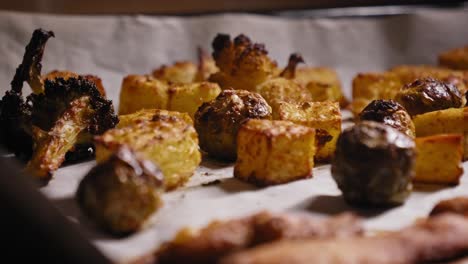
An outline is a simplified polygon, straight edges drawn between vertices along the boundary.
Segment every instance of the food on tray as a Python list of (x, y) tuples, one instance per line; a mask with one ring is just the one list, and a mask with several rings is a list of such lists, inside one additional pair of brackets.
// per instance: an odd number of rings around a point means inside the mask
[(255, 92), (259, 93), (268, 103), (272, 108), (274, 114), (277, 110), (278, 104), (282, 102), (289, 102), (294, 103), (309, 102), (313, 99), (311, 94), (306, 88), (291, 80), (281, 77), (272, 78), (257, 86)]
[(453, 185), (458, 184), (463, 172), (462, 162), (463, 156), (463, 136), (460, 134), (439, 134), (434, 136), (420, 137), (415, 139), (417, 156), (416, 155), (415, 172), (415, 176), (412, 182), (436, 184), (446, 184)]
[[(32, 38), (26, 49), (22, 64), (18, 68), (11, 84), (13, 89), (7, 91), (0, 104), (0, 119), (2, 134), (2, 141), (19, 156), (29, 159), (27, 170), (35, 177), (42, 180), (48, 180), (53, 172), (61, 166), (68, 152), (73, 159), (82, 155), (82, 148), (86, 149), (90, 147), (92, 135), (100, 134), (116, 125), (118, 119), (113, 110), (112, 102), (105, 99), (96, 86), (97, 77), (83, 76), (71, 73), (57, 73), (41, 76), (41, 61), (46, 42), (54, 33), (39, 29), (34, 31)], [(28, 82), (34, 92), (23, 100), (22, 91), (24, 81)]]
[(412, 138), (389, 126), (371, 121), (362, 121), (342, 133), (338, 139), (335, 157), (332, 163), (332, 175), (347, 202), (354, 205), (364, 205), (385, 206), (402, 204), (410, 193), (412, 188), (411, 181), (414, 174), (415, 144)]
[[(66, 80), (70, 78), (78, 78), (80, 75), (76, 73), (68, 71), (61, 71), (55, 70), (50, 72), (43, 76), (42, 77), (43, 81), (48, 80), (53, 81), (53, 80), (58, 78), (62, 78)], [(87, 80), (95, 83), (96, 87), (100, 93), (101, 95), (105, 97), (106, 95), (105, 89), (102, 83), (102, 80), (97, 76), (87, 74), (89, 75), (81, 75), (82, 77), (87, 79)]]
[(164, 109), (182, 112), (187, 112), (192, 118), (198, 108), (202, 103), (211, 101), (222, 91), (217, 84), (208, 82), (197, 82), (186, 84), (168, 84), (167, 82), (156, 79), (150, 76), (136, 75), (130, 75), (124, 78), (120, 95), (120, 99), (119, 114), (129, 114), (142, 109)]
[(271, 108), (263, 98), (259, 94), (242, 90), (223, 90), (215, 100), (203, 104), (198, 110), (195, 115), (195, 127), (199, 135), (200, 145), (201, 149), (205, 151), (212, 157), (219, 160), (228, 161), (235, 161), (237, 149), (237, 134), (240, 127), (243, 123), (250, 119), (271, 119)]
[(159, 109), (145, 109), (138, 111), (131, 114), (123, 115), (119, 115), (119, 122), (116, 127), (118, 128), (122, 128), (130, 125), (147, 122), (147, 121), (151, 121), (155, 118), (159, 118), (163, 116), (180, 118), (189, 124), (193, 125), (193, 121), (191, 117), (186, 113), (179, 112)]
[(460, 94), (464, 94), (467, 90), (468, 80), (468, 73), (466, 72), (451, 70), (437, 67), (422, 65), (400, 65), (402, 66), (395, 67), (385, 72), (379, 73), (360, 73), (354, 78), (352, 87), (353, 101), (351, 105), (351, 109), (356, 115), (361, 112), (363, 108), (369, 104), (372, 100), (379, 99), (394, 99), (396, 95), (405, 84), (413, 83), (417, 79), (423, 79), (429, 77), (455, 85), (460, 92)]
[(368, 105), (367, 105), (359, 115), (359, 121), (373, 121), (381, 123), (390, 126), (411, 137), (415, 138), (415, 128), (412, 120), (410, 116), (403, 106), (397, 102), (393, 100), (385, 100), (382, 99), (378, 100), (374, 100)]
[[(178, 114), (173, 115), (170, 111), (156, 113), (150, 120), (141, 120), (118, 128), (112, 129), (102, 135), (95, 138), (96, 150), (96, 161), (101, 162), (106, 160), (122, 146), (127, 146), (140, 156), (157, 164), (164, 176), (164, 185), (167, 190), (173, 189), (182, 185), (191, 177), (201, 161), (201, 155), (199, 150), (197, 134), (192, 124), (187, 122)], [(139, 119), (138, 114), (134, 118)]]
[(267, 264), (292, 263), (296, 264), (325, 263), (343, 264), (348, 263), (372, 263), (376, 264), (385, 263), (430, 263), (438, 261), (443, 261), (465, 254), (468, 250), (468, 219), (454, 214), (448, 214), (434, 217), (396, 232), (378, 236), (364, 237), (355, 237), (335, 239), (289, 241), (282, 241), (264, 245), (231, 254), (217, 263), (224, 264)]
[(122, 147), (117, 151), (107, 160), (95, 166), (84, 178), (80, 183), (77, 191), (76, 198), (83, 212), (87, 215), (104, 229), (109, 232), (115, 235), (125, 235), (136, 231), (142, 228), (149, 216), (155, 212), (161, 205), (160, 193), (162, 192), (163, 176), (159, 168), (151, 161), (140, 158), (128, 148)]
[(443, 66), (453, 69), (460, 70), (468, 70), (468, 46), (464, 46), (464, 47), (452, 49), (444, 52), (439, 55), (438, 60), (440, 65)]
[(273, 121), (267, 120), (251, 119), (241, 126), (238, 132), (237, 141), (237, 158), (234, 170), (234, 177), (261, 186), (271, 185), (285, 183), (301, 179), (312, 177), (312, 170), (314, 166), (314, 156), (316, 152), (315, 139), (316, 136), (315, 129), (285, 121)]
[(447, 213), (452, 213), (459, 214), (464, 216), (468, 216), (468, 197), (464, 196), (460, 196), (462, 197), (457, 197), (440, 201), (434, 207), (430, 213), (430, 217), (434, 216)]
[(341, 125), (342, 119), (339, 104), (336, 102), (327, 101), (323, 102), (306, 102), (297, 104), (293, 103), (282, 102), (277, 105), (277, 109), (274, 113), (273, 119), (291, 121), (295, 123), (317, 129), (316, 130), (316, 136), (317, 150), (315, 156), (315, 161), (330, 161), (335, 151), (337, 138), (341, 132)]
[(362, 234), (362, 228), (361, 221), (353, 215), (349, 214), (343, 214), (324, 220), (320, 220), (306, 216), (299, 216), (283, 214), (274, 214), (267, 212), (263, 212), (243, 218), (224, 221), (214, 221), (202, 229), (195, 231), (186, 228), (179, 231), (174, 240), (163, 245), (157, 254), (155, 263), (163, 264), (168, 263), (174, 264), (181, 263), (201, 263), (205, 264), (216, 263), (223, 257), (231, 253), (274, 241), (287, 240), (340, 238), (352, 237)]
[(457, 108), (462, 107), (462, 95), (458, 89), (453, 84), (446, 82), (442, 82), (432, 78), (426, 78), (422, 79), (418, 79), (413, 82), (406, 85), (396, 94), (395, 98), (408, 112), (412, 116), (428, 112), (450, 108)]

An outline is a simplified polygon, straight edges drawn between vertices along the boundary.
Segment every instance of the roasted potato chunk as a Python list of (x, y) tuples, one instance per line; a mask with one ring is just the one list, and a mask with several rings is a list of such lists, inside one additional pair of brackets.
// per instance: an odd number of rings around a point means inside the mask
[(253, 43), (246, 35), (240, 35), (231, 40), (230, 35), (218, 34), (212, 42), (213, 52), (213, 56), (219, 71), (211, 76), (210, 80), (218, 83), (222, 89), (240, 89), (252, 91), (259, 85), (279, 73), (276, 62), (272, 61), (268, 56), (268, 53), (263, 44)]
[(124, 79), (120, 95), (120, 101), (119, 114), (129, 114), (142, 109), (164, 109), (188, 113), (192, 118), (198, 108), (204, 102), (212, 101), (222, 91), (216, 83), (203, 82), (185, 84), (169, 85), (166, 83), (148, 76), (129, 75)]
[(183, 120), (189, 124), (193, 125), (193, 121), (191, 117), (186, 113), (184, 113), (159, 109), (144, 109), (134, 113), (125, 115), (119, 115), (120, 122), (117, 124), (117, 128), (121, 128), (126, 126), (144, 122), (151, 121), (156, 118), (156, 119), (166, 115), (169, 118), (174, 116)]
[(415, 166), (415, 176), (412, 182), (422, 183), (455, 185), (459, 183), (459, 180), (463, 173), (463, 169), (461, 165), (463, 157), (463, 136), (460, 134), (440, 134), (431, 136), (417, 138), (415, 139), (417, 155)]
[(468, 70), (468, 46), (464, 46), (466, 47), (457, 48), (446, 51), (442, 53), (438, 56), (439, 65), (447, 67), (452, 69), (459, 70)]
[(337, 138), (341, 132), (341, 114), (339, 104), (335, 102), (325, 101), (327, 102), (306, 102), (298, 104), (295, 104), (284, 102), (279, 103), (277, 110), (274, 114), (273, 119), (290, 121), (295, 123), (317, 129), (316, 137), (317, 151), (315, 155), (315, 160), (322, 162), (330, 161), (335, 151)]
[(198, 110), (195, 115), (195, 127), (199, 135), (200, 143), (200, 147), (209, 154), (213, 158), (225, 161), (233, 161), (236, 159), (237, 143), (237, 134), (240, 126), (249, 119), (271, 119), (271, 108), (263, 98), (259, 94), (250, 92), (243, 90), (223, 90), (215, 100), (203, 104)]
[(359, 120), (362, 121), (366, 120), (371, 121), (379, 122), (392, 127), (402, 132), (411, 137), (415, 138), (415, 128), (412, 120), (410, 116), (403, 106), (401, 106), (398, 102), (391, 100), (374, 100), (367, 106), (362, 111), (359, 116)]
[(311, 177), (314, 164), (314, 156), (316, 151), (315, 140), (315, 130), (308, 127), (295, 124), (291, 122), (283, 121), (257, 120), (253, 119), (246, 122), (239, 130), (237, 141), (237, 160), (234, 169), (234, 177), (261, 186), (280, 184)]
[(463, 100), (462, 96), (457, 88), (450, 83), (446, 83), (432, 78), (426, 78), (422, 79), (418, 79), (413, 82), (406, 85), (396, 94), (395, 98), (408, 112), (412, 116), (428, 112), (450, 108), (458, 108), (462, 106)]
[(136, 153), (158, 165), (164, 175), (165, 189), (170, 190), (182, 185), (190, 178), (201, 161), (201, 155), (199, 151), (197, 133), (191, 124), (176, 116), (160, 115), (156, 115), (149, 121), (141, 122), (110, 130), (100, 136), (95, 138), (96, 146), (96, 161), (101, 162), (106, 160), (122, 146), (127, 146)]
[(258, 93), (263, 97), (272, 108), (274, 113), (276, 111), (279, 103), (284, 102), (299, 103), (312, 101), (312, 97), (309, 91), (304, 87), (300, 85), (294, 81), (280, 77), (269, 80), (259, 85), (255, 90)]
[(77, 201), (83, 211), (98, 224), (104, 229), (114, 235), (125, 235), (141, 229), (148, 217), (153, 213), (161, 206), (162, 202), (160, 195), (162, 188), (163, 177), (161, 172), (157, 166), (152, 162), (148, 160), (139, 160), (134, 153), (127, 148), (123, 147), (111, 156), (108, 160), (95, 166), (80, 182), (76, 196)]
[(334, 159), (332, 163), (332, 175), (347, 202), (353, 205), (390, 206), (404, 203), (412, 189), (411, 181), (414, 174), (415, 144), (412, 138), (389, 126), (371, 121), (363, 121), (344, 131), (339, 137)]
[(193, 82), (196, 76), (197, 72), (197, 65), (189, 61), (179, 61), (170, 66), (163, 65), (152, 72), (152, 76), (156, 79), (169, 82), (169, 83), (186, 84)]

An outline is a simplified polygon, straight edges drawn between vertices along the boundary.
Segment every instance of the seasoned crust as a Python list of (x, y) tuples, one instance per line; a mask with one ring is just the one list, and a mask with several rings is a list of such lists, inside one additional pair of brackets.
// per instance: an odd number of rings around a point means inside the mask
[[(78, 78), (80, 75), (74, 72), (66, 71), (53, 70), (42, 77), (43, 81), (49, 80), (52, 81), (58, 78), (62, 78), (66, 80), (70, 78)], [(98, 76), (94, 75), (87, 74), (85, 75), (81, 75), (82, 76), (86, 79), (94, 83), (102, 96), (105, 97), (106, 95), (105, 89), (102, 83), (102, 81)]]
[(250, 92), (243, 90), (223, 90), (214, 101), (204, 103), (198, 110), (195, 115), (195, 127), (199, 135), (200, 143), (200, 147), (209, 154), (213, 158), (225, 161), (232, 161), (236, 160), (237, 134), (240, 126), (249, 119), (271, 119), (271, 108), (259, 94)]

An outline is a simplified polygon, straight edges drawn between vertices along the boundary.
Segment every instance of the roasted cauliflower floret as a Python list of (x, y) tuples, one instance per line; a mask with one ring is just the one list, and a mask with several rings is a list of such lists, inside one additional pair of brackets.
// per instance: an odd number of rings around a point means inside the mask
[[(43, 81), (48, 80), (52, 81), (58, 78), (62, 78), (66, 80), (70, 78), (78, 78), (80, 75), (76, 73), (68, 71), (61, 71), (55, 70), (48, 73), (42, 77)], [(82, 77), (87, 79), (88, 80), (95, 83), (96, 86), (101, 95), (105, 97), (106, 95), (105, 89), (102, 83), (102, 80), (97, 76), (88, 74), (86, 75), (81, 75)]]
[(253, 119), (246, 122), (239, 130), (237, 141), (237, 160), (234, 169), (234, 176), (239, 179), (250, 182), (260, 186), (280, 184), (311, 177), (314, 164), (314, 156), (316, 151), (315, 140), (315, 129), (285, 121), (281, 121), (259, 120)]
[(199, 135), (200, 143), (200, 147), (212, 157), (219, 160), (228, 161), (234, 161), (236, 158), (237, 144), (237, 134), (240, 127), (243, 123), (250, 119), (271, 119), (271, 108), (263, 98), (259, 94), (250, 92), (243, 90), (224, 90), (215, 100), (203, 104), (198, 110), (195, 115), (195, 127)]
[(438, 58), (439, 64), (446, 67), (457, 70), (468, 70), (468, 46), (464, 46), (464, 47), (452, 49), (444, 52), (439, 55)]
[(397, 102), (392, 100), (374, 100), (367, 106), (362, 111), (359, 116), (359, 120), (362, 121), (366, 120), (369, 121), (373, 121), (385, 124), (390, 126), (411, 137), (415, 138), (415, 128), (412, 120), (406, 109)]
[(387, 206), (402, 204), (410, 193), (412, 188), (411, 181), (414, 174), (415, 152), (415, 144), (413, 139), (390, 126), (371, 121), (363, 121), (344, 131), (339, 137), (334, 159), (332, 163), (332, 175), (347, 202), (354, 205)]
[(268, 54), (263, 44), (253, 43), (249, 38), (244, 35), (238, 35), (233, 41), (229, 35), (222, 34), (218, 34), (212, 42), (212, 46), (214, 50), (212, 54), (219, 71), (211, 76), (210, 80), (218, 83), (224, 89), (240, 89), (253, 91), (256, 86), (264, 82), (273, 76), (278, 74), (279, 71), (275, 62), (270, 59), (267, 55)]
[(134, 232), (142, 228), (149, 217), (152, 214), (161, 206), (162, 202), (160, 195), (163, 183), (163, 175), (159, 168), (149, 160), (139, 159), (129, 148), (122, 147), (106, 161), (95, 166), (80, 182), (76, 196), (77, 201), (83, 212), (87, 215), (105, 230), (115, 235), (126, 235)]
[(198, 137), (196, 132), (192, 125), (180, 117), (173, 115), (155, 114), (150, 121), (142, 121), (119, 128), (112, 129), (102, 135), (95, 138), (96, 146), (96, 161), (101, 162), (106, 160), (122, 146), (126, 146), (142, 157), (151, 161), (158, 165), (164, 175), (165, 189), (170, 190), (183, 185), (190, 178), (201, 161), (201, 156), (198, 145)]
[(282, 102), (278, 105), (277, 110), (274, 114), (273, 119), (291, 121), (295, 123), (317, 129), (316, 130), (316, 139), (317, 149), (314, 160), (322, 162), (330, 161), (335, 151), (337, 138), (341, 132), (341, 123), (342, 121), (339, 103), (327, 101), (325, 102), (306, 102), (297, 104)]
[(170, 117), (174, 117), (174, 116), (183, 120), (189, 124), (193, 125), (193, 121), (191, 117), (186, 113), (184, 113), (173, 111), (158, 109), (144, 109), (134, 113), (125, 115), (119, 115), (119, 123), (117, 124), (117, 128), (122, 128), (126, 126), (135, 124), (142, 123), (165, 116)]
[(399, 102), (408, 112), (412, 116), (428, 112), (450, 108), (457, 108), (462, 107), (463, 99), (458, 89), (450, 83), (446, 83), (432, 78), (426, 78), (422, 79), (419, 79), (404, 86), (400, 92), (396, 95), (395, 100)]

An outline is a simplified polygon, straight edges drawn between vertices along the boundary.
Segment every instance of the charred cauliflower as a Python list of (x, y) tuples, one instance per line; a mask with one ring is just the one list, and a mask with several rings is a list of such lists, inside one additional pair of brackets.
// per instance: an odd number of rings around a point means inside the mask
[(395, 97), (396, 101), (403, 105), (411, 116), (422, 114), (428, 112), (450, 108), (457, 108), (462, 107), (463, 101), (462, 95), (455, 85), (447, 82), (443, 82), (432, 78), (426, 78), (422, 79), (419, 79), (409, 84), (405, 85), (401, 91)]
[(84, 213), (99, 224), (102, 228), (115, 235), (125, 235), (141, 229), (148, 217), (158, 209), (161, 205), (160, 193), (162, 192), (163, 178), (162, 173), (156, 165), (150, 161), (146, 160), (139, 160), (132, 151), (127, 148), (122, 148), (106, 161), (95, 166), (84, 178), (80, 183), (78, 189), (76, 196), (77, 201)]
[(250, 119), (271, 119), (271, 108), (263, 98), (259, 94), (250, 92), (243, 90), (224, 90), (215, 100), (203, 104), (198, 110), (195, 115), (195, 127), (199, 135), (200, 143), (200, 147), (209, 154), (213, 158), (225, 161), (233, 161), (236, 159), (237, 139), (237, 134), (240, 127), (243, 123)]
[(388, 125), (406, 134), (411, 137), (415, 138), (415, 128), (412, 120), (405, 108), (395, 101), (391, 100), (374, 100), (360, 113), (359, 118), (362, 121), (366, 120), (370, 121), (374, 121)]
[(373, 121), (363, 121), (344, 131), (339, 137), (334, 159), (332, 163), (332, 175), (347, 202), (355, 205), (388, 206), (402, 204), (410, 193), (412, 189), (411, 181), (414, 175), (415, 153), (415, 143), (413, 139), (393, 128)]

